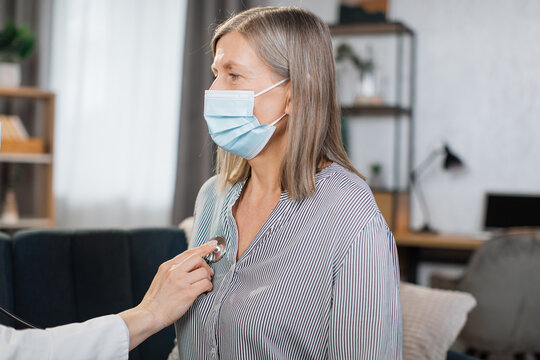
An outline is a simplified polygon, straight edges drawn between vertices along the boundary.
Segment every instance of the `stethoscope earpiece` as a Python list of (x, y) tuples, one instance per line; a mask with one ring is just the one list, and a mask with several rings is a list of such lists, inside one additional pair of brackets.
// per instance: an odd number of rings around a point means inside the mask
[(204, 257), (205, 261), (209, 264), (211, 263), (215, 263), (222, 259), (226, 253), (226, 241), (224, 237), (220, 236), (217, 236), (210, 240), (216, 240), (218, 243), (216, 247), (213, 252), (209, 254)]

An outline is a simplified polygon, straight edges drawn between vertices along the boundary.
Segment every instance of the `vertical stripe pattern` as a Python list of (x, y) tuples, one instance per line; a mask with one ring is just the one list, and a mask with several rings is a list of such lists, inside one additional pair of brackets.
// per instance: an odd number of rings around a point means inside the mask
[(238, 233), (231, 209), (241, 193), (244, 183), (237, 183), (221, 194), (216, 193), (216, 178), (210, 179), (200, 190), (195, 208), (195, 219), (193, 233), (195, 246), (201, 245), (215, 236), (224, 236), (227, 241), (227, 254), (222, 260), (212, 266), (215, 272), (212, 291), (198, 297), (192, 307), (175, 325), (178, 343), (170, 358), (195, 359), (402, 359), (402, 324), (399, 291), (399, 272), (395, 241), (385, 221), (377, 207), (371, 191), (364, 181), (338, 164), (334, 163), (315, 175), (316, 191), (313, 196), (302, 201), (293, 201), (283, 192), (276, 207), (246, 250), (237, 262)]

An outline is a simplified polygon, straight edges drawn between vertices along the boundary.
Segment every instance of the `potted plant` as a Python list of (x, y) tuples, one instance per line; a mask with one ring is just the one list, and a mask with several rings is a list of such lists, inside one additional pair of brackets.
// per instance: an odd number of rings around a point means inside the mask
[(373, 82), (373, 77), (374, 65), (371, 58), (365, 60), (358, 56), (350, 44), (344, 43), (337, 47), (336, 59), (338, 75), (338, 91), (341, 104), (347, 106), (355, 105), (362, 102), (364, 95), (369, 95), (366, 91)]
[(33, 51), (35, 43), (35, 35), (25, 26), (18, 26), (11, 20), (6, 23), (5, 28), (0, 33), (0, 86), (10, 86), (15, 87), (20, 85), (21, 77), (20, 61), (26, 59)]

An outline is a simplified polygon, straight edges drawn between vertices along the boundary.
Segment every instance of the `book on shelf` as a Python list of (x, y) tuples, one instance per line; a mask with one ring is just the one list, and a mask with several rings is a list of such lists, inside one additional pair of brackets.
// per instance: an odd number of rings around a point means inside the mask
[(29, 136), (19, 116), (13, 115), (0, 115), (1, 132), (1, 136), (2, 140), (28, 140)]
[(7, 153), (44, 153), (43, 139), (30, 137), (19, 116), (13, 115), (0, 115), (0, 152)]

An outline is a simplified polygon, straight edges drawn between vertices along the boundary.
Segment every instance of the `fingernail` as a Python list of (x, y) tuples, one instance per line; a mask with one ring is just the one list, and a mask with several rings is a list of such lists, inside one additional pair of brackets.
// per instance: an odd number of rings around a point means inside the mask
[(207, 243), (208, 245), (209, 246), (213, 248), (217, 247), (218, 242), (215, 240), (213, 240)]

